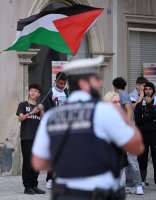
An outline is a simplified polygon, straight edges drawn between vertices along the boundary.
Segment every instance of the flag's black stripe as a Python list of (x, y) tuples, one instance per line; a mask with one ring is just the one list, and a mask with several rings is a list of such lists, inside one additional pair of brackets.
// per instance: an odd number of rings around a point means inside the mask
[(82, 13), (90, 11), (97, 9), (99, 8), (97, 8), (84, 5), (75, 4), (75, 5), (67, 7), (62, 7), (57, 9), (53, 11), (45, 11), (40, 13), (36, 15), (31, 16), (27, 18), (21, 19), (18, 21), (17, 29), (18, 31), (22, 31), (25, 26), (44, 16), (48, 14), (63, 14), (67, 16), (71, 16), (73, 15)]

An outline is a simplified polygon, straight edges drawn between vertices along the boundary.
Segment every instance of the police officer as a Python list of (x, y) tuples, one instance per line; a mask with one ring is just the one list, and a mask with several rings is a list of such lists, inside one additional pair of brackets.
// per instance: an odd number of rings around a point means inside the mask
[(56, 107), (45, 114), (38, 130), (33, 149), (32, 164), (36, 170), (40, 170), (53, 168), (56, 174), (55, 177), (55, 183), (53, 189), (53, 200), (101, 200), (113, 200), (124, 199), (124, 190), (121, 189), (117, 181), (119, 177), (121, 154), (121, 150), (127, 151), (136, 155), (141, 154), (144, 148), (140, 134), (137, 128), (132, 125), (127, 124), (125, 120), (112, 104), (101, 102), (99, 90), (101, 89), (102, 83), (98, 76), (99, 72), (99, 66), (103, 61), (103, 57), (99, 57), (73, 61), (64, 66), (64, 70), (68, 75), (68, 82), (71, 96), (70, 94), (67, 105)]

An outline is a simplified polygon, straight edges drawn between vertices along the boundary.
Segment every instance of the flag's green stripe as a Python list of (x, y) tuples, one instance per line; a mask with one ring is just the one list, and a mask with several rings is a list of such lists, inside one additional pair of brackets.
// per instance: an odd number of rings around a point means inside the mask
[(14, 50), (21, 51), (26, 51), (30, 49), (31, 43), (34, 43), (47, 46), (59, 52), (61, 52), (65, 54), (72, 54), (71, 50), (69, 48), (62, 37), (59, 32), (53, 32), (43, 28), (38, 28), (37, 30), (25, 36), (20, 37), (14, 45), (4, 51)]

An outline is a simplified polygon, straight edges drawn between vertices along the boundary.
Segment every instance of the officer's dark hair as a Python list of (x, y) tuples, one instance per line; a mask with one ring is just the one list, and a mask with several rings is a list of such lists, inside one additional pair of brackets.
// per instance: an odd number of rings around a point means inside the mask
[(112, 83), (115, 88), (124, 90), (126, 85), (127, 85), (127, 82), (123, 79), (125, 78), (119, 77), (118, 77), (114, 79)]
[(79, 83), (79, 81), (80, 79), (89, 80), (89, 79), (91, 75), (89, 74), (85, 75), (69, 75), (68, 78), (69, 92), (70, 93), (77, 90), (80, 90)]
[(136, 83), (137, 84), (144, 84), (148, 83), (148, 81), (145, 77), (141, 76), (137, 78)]
[(29, 85), (29, 90), (33, 88), (34, 89), (40, 90), (38, 91), (41, 92), (41, 88), (39, 84), (34, 83)]
[(66, 81), (67, 79), (67, 77), (65, 73), (63, 72), (58, 72), (56, 75), (56, 80), (61, 80)]

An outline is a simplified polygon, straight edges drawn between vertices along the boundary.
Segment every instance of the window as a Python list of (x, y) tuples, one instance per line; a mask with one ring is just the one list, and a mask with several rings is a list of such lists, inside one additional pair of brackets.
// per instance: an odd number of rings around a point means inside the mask
[[(156, 29), (153, 29), (156, 27), (149, 27), (150, 25), (142, 27), (139, 27), (139, 25), (136, 26), (130, 27), (128, 28), (129, 32), (128, 43), (128, 79), (129, 91), (133, 90), (135, 88), (136, 82), (137, 77), (143, 75), (143, 63), (156, 63)], [(140, 26), (144, 26), (142, 25), (140, 25)]]

